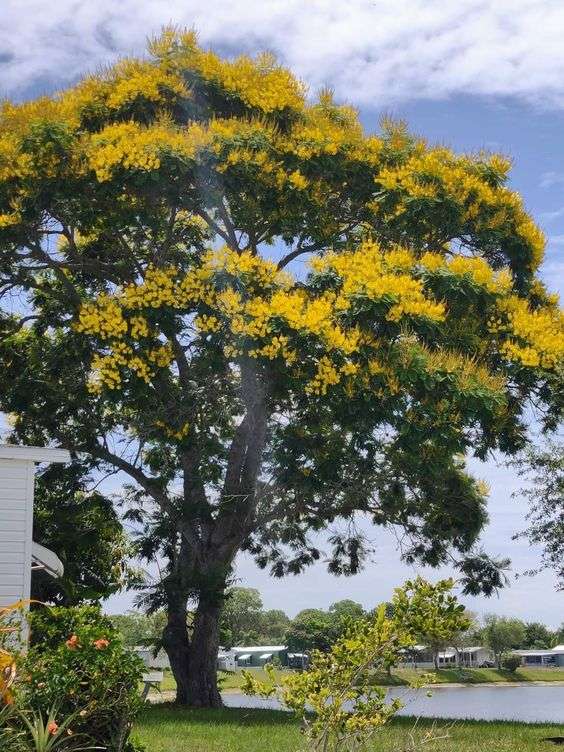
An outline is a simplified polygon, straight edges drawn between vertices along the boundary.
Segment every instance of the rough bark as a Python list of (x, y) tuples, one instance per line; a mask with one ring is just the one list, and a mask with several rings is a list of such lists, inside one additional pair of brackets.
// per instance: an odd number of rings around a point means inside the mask
[(174, 600), (169, 597), (167, 612), (167, 624), (163, 633), (163, 645), (168, 657), (177, 688), (176, 702), (185, 706), (189, 700), (189, 673), (190, 643), (187, 628), (187, 614), (186, 609), (187, 597), (177, 596)]
[(221, 611), (221, 604), (202, 600), (196, 612), (189, 653), (187, 678), (188, 682), (188, 695), (186, 704), (192, 707), (202, 707), (217, 708), (222, 707), (222, 700), (217, 685), (217, 659), (219, 644), (219, 623)]

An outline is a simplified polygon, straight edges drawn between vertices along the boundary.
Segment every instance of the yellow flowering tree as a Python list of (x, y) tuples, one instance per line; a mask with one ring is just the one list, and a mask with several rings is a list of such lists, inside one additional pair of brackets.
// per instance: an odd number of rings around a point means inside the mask
[[(337, 574), (357, 571), (367, 547), (353, 522), (360, 513), (378, 525), (399, 525), (406, 533), (405, 557), (438, 566), (454, 556), (469, 589), (499, 585), (500, 572), (474, 547), (485, 518), (485, 489), (465, 472), (461, 456), (469, 449), (482, 458), (494, 447), (510, 453), (524, 444), (524, 414), (534, 402), (549, 429), (558, 421), (563, 345), (562, 313), (535, 275), (543, 254), (543, 236), (506, 183), (509, 163), (496, 155), (460, 156), (411, 136), (403, 126), (385, 122), (377, 135), (365, 134), (353, 109), (334, 102), (329, 91), (310, 98), (301, 82), (267, 55), (226, 60), (199, 47), (193, 34), (169, 29), (151, 43), (146, 58), (126, 60), (55, 95), (20, 104), (4, 103), (0, 113), (0, 294), (2, 298), (0, 409), (13, 414), (14, 440), (60, 443), (100, 470), (122, 471), (133, 481), (126, 495), (142, 535), (141, 554), (166, 559), (164, 577), (149, 596), (168, 610), (164, 641), (177, 682), (179, 703), (220, 705), (215, 670), (219, 615), (236, 554), (245, 549), (277, 576), (297, 572), (322, 555), (309, 533), (330, 530), (329, 569)], [(186, 602), (193, 601), (193, 626), (186, 632)], [(344, 520), (346, 532), (333, 531)]]

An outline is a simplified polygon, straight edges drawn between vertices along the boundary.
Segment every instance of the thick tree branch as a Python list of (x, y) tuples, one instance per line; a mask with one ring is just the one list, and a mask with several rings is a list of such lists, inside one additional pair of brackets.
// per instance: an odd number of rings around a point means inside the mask
[(112, 452), (108, 449), (98, 444), (96, 447), (86, 447), (83, 449), (76, 447), (70, 447), (75, 451), (84, 451), (116, 467), (124, 472), (134, 479), (159, 505), (163, 511), (171, 511), (169, 498), (167, 494), (156, 480), (149, 477), (142, 470), (118, 455)]

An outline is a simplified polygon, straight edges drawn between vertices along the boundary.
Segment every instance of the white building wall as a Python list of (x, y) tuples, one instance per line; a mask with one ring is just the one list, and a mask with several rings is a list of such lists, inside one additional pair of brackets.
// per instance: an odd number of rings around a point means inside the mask
[(8, 605), (20, 600), (27, 600), (30, 594), (30, 579), (32, 542), (34, 463), (28, 460), (0, 459), (0, 607)]
[(170, 668), (170, 663), (166, 652), (162, 649), (158, 652), (156, 656), (153, 656), (153, 650), (148, 647), (134, 647), (133, 650), (140, 659), (141, 657), (147, 668), (160, 669)]

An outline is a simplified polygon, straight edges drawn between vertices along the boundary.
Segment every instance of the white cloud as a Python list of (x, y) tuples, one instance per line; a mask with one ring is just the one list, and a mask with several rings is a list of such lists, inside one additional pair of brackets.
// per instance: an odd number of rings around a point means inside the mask
[(561, 208), (551, 211), (547, 211), (539, 213), (539, 218), (550, 222), (563, 216), (564, 216), (564, 207), (559, 207)]
[(539, 185), (542, 188), (549, 188), (564, 182), (564, 174), (552, 171), (546, 172), (541, 175), (541, 179)]
[(324, 84), (333, 85), (339, 95), (363, 106), (373, 103), (379, 107), (414, 97), (437, 98), (459, 93), (516, 97), (556, 107), (564, 106), (564, 4), (559, 0), (410, 0), (350, 0), (340, 3), (329, 0), (217, 0), (209, 4), (199, 0), (90, 0), (3, 0), (0, 12), (0, 27), (5, 31), (0, 42), (1, 86), (13, 97), (34, 87), (61, 85), (113, 57), (143, 50), (145, 37), (169, 22), (198, 27), (203, 42), (224, 49), (253, 51), (264, 47), (273, 50), (315, 89)]

